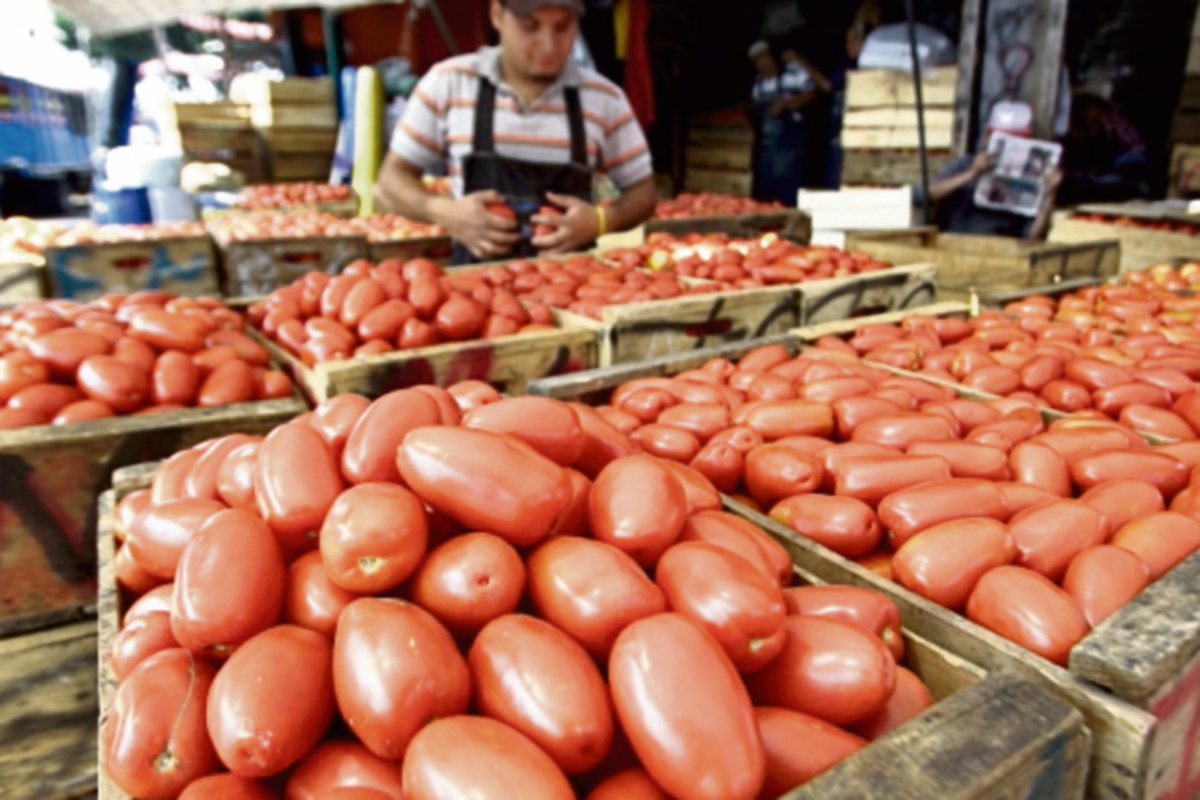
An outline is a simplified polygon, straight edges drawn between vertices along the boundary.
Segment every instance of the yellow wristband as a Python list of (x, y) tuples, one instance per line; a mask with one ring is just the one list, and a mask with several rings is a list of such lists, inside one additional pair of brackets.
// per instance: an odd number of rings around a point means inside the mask
[(595, 208), (597, 216), (598, 229), (597, 232), (597, 237), (605, 235), (607, 228), (607, 222), (606, 211), (604, 207), (597, 205)]

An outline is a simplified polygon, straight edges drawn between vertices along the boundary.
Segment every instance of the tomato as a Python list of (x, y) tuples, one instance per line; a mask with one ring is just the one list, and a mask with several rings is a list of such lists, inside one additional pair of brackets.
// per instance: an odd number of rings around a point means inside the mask
[(644, 767), (667, 794), (680, 800), (749, 800), (756, 797), (764, 781), (765, 759), (749, 696), (735, 668), (715, 640), (697, 624), (678, 614), (660, 614), (632, 623), (618, 636), (609, 659), (609, 680), (618, 717)]
[[(615, 408), (638, 419), (642, 423), (654, 423), (664, 411), (679, 402), (676, 395), (663, 386), (645, 386), (630, 391), (629, 387), (634, 384), (629, 384), (614, 391), (612, 401)], [(671, 383), (665, 379), (653, 379), (663, 381), (668, 387)]]
[(1185, 441), (1195, 440), (1197, 436), (1195, 430), (1180, 416), (1171, 411), (1142, 404), (1129, 404), (1120, 411), (1120, 422), (1133, 429)]
[(290, 424), (277, 428), (269, 434), (260, 446), (256, 461), (254, 490), (263, 517), (280, 542), (286, 557), (317, 547), (319, 530), (328, 511), (341, 493), (343, 484), (332, 452), (316, 432), (304, 425)]
[(207, 725), (218, 754), (229, 770), (240, 777), (255, 778), (277, 774), (298, 761), (320, 740), (333, 717), (334, 709), (331, 668), (332, 648), (327, 638), (307, 629), (289, 625), (281, 625), (262, 632), (239, 647), (220, 670), (208, 696)]
[(792, 356), (783, 345), (773, 344), (758, 347), (746, 354), (737, 363), (738, 370), (759, 371), (765, 371), (792, 359)]
[(209, 335), (205, 342), (207, 347), (230, 346), (234, 348), (240, 358), (255, 366), (266, 367), (270, 360), (270, 355), (266, 348), (246, 334), (233, 330), (219, 330)]
[(1071, 475), (1066, 459), (1053, 449), (1047, 445), (1035, 440), (1020, 442), (1010, 452), (1009, 461), (1014, 481), (1040, 487), (1060, 497), (1072, 497)]
[(311, 550), (290, 564), (283, 604), (283, 621), (310, 629), (332, 639), (342, 610), (358, 596), (340, 587), (330, 579), (319, 552)]
[(154, 654), (178, 646), (171, 632), (169, 612), (156, 611), (143, 614), (126, 622), (113, 641), (112, 650), (108, 655), (109, 663), (118, 681), (123, 681), (135, 667)]
[(197, 399), (197, 405), (201, 407), (210, 407), (252, 401), (254, 397), (254, 382), (252, 369), (247, 362), (237, 359), (222, 364), (214, 369), (202, 383)]
[(1153, 514), (1128, 523), (1113, 536), (1110, 543), (1139, 557), (1149, 568), (1152, 581), (1156, 580), (1200, 547), (1200, 521), (1177, 512), (1167, 511)]
[(656, 424), (649, 424), (640, 427), (631, 433), (631, 439), (639, 445), (649, 454), (678, 463), (691, 463), (701, 449), (700, 441), (692, 434), (686, 431), (672, 426)]
[(380, 758), (359, 743), (339, 742), (327, 742), (320, 744), (300, 761), (287, 783), (285, 800), (326, 800), (329, 792), (338, 788), (359, 787), (375, 789), (391, 800), (403, 800), (401, 768), (399, 764)]
[(923, 712), (934, 704), (934, 699), (920, 678), (908, 669), (898, 666), (896, 670), (896, 688), (882, 709), (878, 712), (855, 726), (855, 732), (869, 741), (873, 741), (900, 727)]
[(243, 510), (227, 510), (212, 516), (194, 535), (182, 555), (176, 573), (171, 615), (172, 632), (180, 645), (200, 655), (224, 659), (241, 644), (276, 623), (281, 613), (286, 583), (286, 569), (276, 541), (270, 530), (258, 516)]
[(836, 468), (836, 494), (858, 499), (870, 505), (875, 505), (894, 492), (929, 481), (945, 480), (950, 478), (949, 462), (939, 456), (900, 456), (885, 458), (877, 457), (859, 457), (846, 459)]
[[(743, 453), (733, 444), (721, 441), (714, 437), (690, 461), (690, 467), (702, 474), (718, 490), (728, 492), (734, 491), (741, 482), (745, 467)], [(650, 451), (659, 454), (652, 448), (647, 447)]]
[(1001, 566), (985, 574), (978, 582), (967, 603), (966, 614), (969, 619), (1061, 666), (1067, 665), (1070, 649), (1089, 632), (1089, 626), (1081, 610), (1070, 596), (1039, 573), (1016, 566)]
[(606, 659), (618, 635), (631, 623), (666, 610), (665, 596), (630, 556), (613, 546), (592, 540), (567, 537), (556, 537), (546, 542), (530, 556), (527, 563), (529, 594), (538, 615), (565, 631), (577, 641), (596, 659)]
[(96, 419), (101, 419), (114, 416), (113, 409), (103, 402), (91, 400), (84, 400), (67, 405), (54, 416), (52, 423), (56, 425), (76, 423)]
[(1083, 550), (1104, 543), (1111, 533), (1108, 521), (1101, 513), (1085, 503), (1073, 500), (1062, 500), (1024, 510), (1010, 519), (1009, 530), (1017, 549), (1016, 563), (1040, 573), (1055, 582), (1060, 581), (1071, 561)]
[(149, 506), (151, 499), (150, 491), (146, 489), (131, 492), (123, 497), (116, 505), (114, 509), (112, 526), (114, 535), (118, 542), (124, 542), (127, 536), (128, 529), (134, 518)]
[(1002, 523), (990, 518), (962, 518), (930, 527), (906, 541), (899, 549), (892, 561), (896, 580), (909, 589), (936, 603), (952, 609), (959, 609), (965, 604), (978, 580), (989, 570), (1012, 562), (1018, 553), (1013, 537)]
[(784, 587), (790, 582), (793, 568), (790, 556), (786, 550), (766, 533), (749, 521), (719, 510), (709, 510), (693, 514), (688, 517), (679, 541), (684, 542), (705, 542), (735, 553), (757, 567), (772, 581)]
[(205, 338), (211, 331), (206, 323), (200, 319), (155, 308), (145, 308), (138, 311), (129, 322), (128, 335), (162, 350), (177, 350), (190, 354), (203, 350), (205, 346)]
[(1064, 366), (1064, 374), (1069, 378), (1082, 384), (1090, 391), (1104, 389), (1131, 383), (1133, 379), (1125, 369), (1093, 358), (1075, 358), (1067, 362)]
[(470, 529), (492, 532), (519, 546), (534, 545), (548, 534), (571, 504), (573, 495), (572, 482), (565, 470), (519, 440), (491, 432), (440, 426), (417, 428), (407, 435), (396, 456), (396, 464), (405, 482), (423, 500), (436, 510)]
[(37, 384), (21, 390), (9, 400), (8, 408), (32, 411), (48, 419), (53, 418), (66, 406), (84, 400), (84, 394), (75, 387), (53, 384)]
[(331, 580), (344, 589), (361, 594), (379, 594), (396, 587), (414, 573), (425, 553), (428, 540), (428, 528), (423, 505), (412, 492), (398, 485), (385, 483), (362, 483), (343, 492), (326, 515), (320, 534), (320, 550)]
[(1054, 449), (1069, 462), (1073, 459), (1106, 451), (1124, 449), (1128, 446), (1128, 438), (1119, 431), (1102, 428), (1068, 428), (1049, 431), (1040, 435), (1038, 440)]
[(888, 540), (893, 549), (897, 550), (913, 536), (935, 525), (957, 519), (972, 517), (984, 517), (1000, 520), (1008, 519), (1010, 511), (1002, 493), (992, 482), (974, 479), (952, 479), (941, 481), (935, 481), (903, 489), (889, 495), (880, 502), (878, 509), (880, 523), (888, 530)]
[(374, 402), (361, 414), (347, 438), (341, 461), (343, 474), (350, 483), (379, 482), (399, 483), (399, 474), (396, 464), (396, 453), (407, 434), (417, 427), (441, 424), (441, 411), (436, 401), (425, 393), (410, 389), (388, 393)]
[(433, 399), (438, 405), (442, 425), (459, 425), (462, 420), (462, 413), (454, 397), (444, 388), (431, 385), (421, 385), (414, 387), (416, 391), (424, 393)]
[(255, 781), (226, 773), (210, 775), (194, 781), (179, 795), (179, 800), (277, 800), (276, 795)]
[(349, 328), (357, 327), (366, 317), (372, 311), (388, 299), (388, 293), (380, 283), (370, 279), (365, 279), (355, 282), (346, 294), (339, 308), (339, 319), (341, 323)]
[(919, 442), (909, 447), (907, 451), (909, 455), (926, 456), (930, 455), (939, 456), (947, 460), (953, 478), (975, 478), (993, 481), (1006, 481), (1010, 479), (1009, 461), (1002, 450), (982, 444), (962, 441), (946, 441), (942, 442)]
[(201, 375), (199, 369), (188, 355), (179, 351), (172, 350), (162, 353), (156, 360), (152, 373), (152, 399), (157, 404), (175, 403), (182, 405), (190, 405), (195, 398), (200, 386)]
[(1073, 559), (1063, 580), (1063, 589), (1077, 602), (1091, 627), (1097, 626), (1115, 611), (1141, 592), (1151, 582), (1150, 569), (1139, 557), (1128, 551), (1115, 546), (1101, 545), (1085, 549)]
[(145, 571), (132, 557), (130, 547), (122, 546), (116, 552), (114, 559), (114, 574), (120, 586), (135, 596), (151, 591), (161, 584), (161, 580)]
[(150, 505), (133, 519), (129, 526), (126, 545), (137, 564), (149, 574), (164, 581), (173, 579), (180, 559), (193, 536), (211, 517), (227, 509), (224, 504), (209, 499), (183, 498)]
[(744, 425), (752, 429), (768, 442), (794, 435), (807, 435), (827, 438), (832, 435), (834, 428), (833, 410), (828, 404), (799, 400), (761, 401), (747, 404), (735, 413), (732, 420), (735, 425)]
[(371, 401), (362, 395), (354, 394), (341, 394), (323, 402), (314, 409), (310, 425), (326, 443), (339, 461), (352, 431), (358, 421), (371, 405)]
[(601, 782), (587, 795), (586, 800), (669, 800), (645, 770), (635, 768), (622, 771), (612, 775)]
[(730, 426), (730, 416), (728, 408), (722, 404), (710, 403), (693, 403), (685, 402), (664, 410), (655, 421), (659, 424), (671, 426), (691, 433), (703, 444), (720, 432)]
[(255, 477), (257, 469), (257, 458), (262, 442), (255, 440), (241, 445), (230, 451), (219, 468), (216, 477), (216, 487), (219, 498), (231, 507), (258, 512), (258, 505), (255, 490)]
[(856, 752), (868, 743), (861, 738), (815, 717), (785, 708), (757, 707), (754, 711), (766, 758), (766, 778), (759, 798), (781, 797)]
[(130, 413), (147, 404), (151, 394), (149, 377), (145, 371), (110, 356), (98, 355), (89, 357), (80, 364), (77, 374), (78, 386), (92, 399), (105, 403), (118, 413)]
[(213, 440), (196, 461), (189, 472), (184, 487), (185, 494), (190, 497), (222, 500), (217, 486), (219, 474), (225, 462), (231, 454), (240, 447), (247, 444), (261, 443), (261, 439), (241, 434), (233, 434), (217, 440)]
[(813, 492), (821, 485), (824, 475), (823, 465), (817, 457), (799, 452), (782, 444), (768, 444), (754, 448), (745, 457), (745, 483), (750, 495), (761, 505), (768, 505), (784, 498)]
[(783, 595), (788, 614), (828, 618), (852, 625), (879, 637), (897, 660), (903, 657), (904, 647), (899, 612), (894, 603), (879, 592), (852, 586), (801, 586), (784, 589)]
[(17, 350), (0, 356), (0, 402), (5, 403), (17, 392), (26, 387), (47, 382), (51, 375), (46, 366), (26, 352)]
[(453, 538), (432, 551), (422, 564), (412, 583), (412, 599), (455, 634), (472, 635), (492, 620), (514, 612), (524, 593), (526, 582), (526, 568), (517, 552), (501, 538), (487, 533), (473, 533)]
[(1165, 498), (1169, 498), (1187, 485), (1189, 474), (1187, 466), (1179, 460), (1167, 455), (1151, 452), (1109, 451), (1076, 458), (1070, 461), (1071, 477), (1080, 488), (1088, 490), (1106, 481), (1117, 479), (1136, 479), (1145, 481), (1156, 487)]
[(570, 403), (569, 406), (575, 411), (585, 435), (585, 443), (582, 455), (575, 463), (574, 467), (590, 478), (595, 479), (602, 469), (613, 460), (639, 452), (640, 448), (625, 434), (618, 430), (600, 416), (594, 409), (579, 403)]
[(678, 539), (687, 517), (687, 496), (680, 481), (669, 468), (653, 456), (639, 455), (615, 460), (603, 469), (596, 479), (589, 497), (589, 514), (590, 528), (595, 538), (620, 548), (645, 567), (652, 567), (661, 555)]
[(463, 427), (511, 435), (523, 441), (551, 460), (563, 466), (570, 466), (580, 459), (585, 445), (585, 435), (575, 412), (567, 404), (534, 395), (500, 400), (477, 408), (467, 413), (462, 420)]
[(113, 346), (102, 336), (77, 328), (60, 328), (41, 335), (31, 340), (28, 345), (28, 352), (46, 366), (51, 374), (59, 378), (73, 378), (82, 362), (92, 356), (108, 355)]
[(468, 380), (460, 382), (450, 387), (448, 391), (455, 399), (464, 414), (480, 406), (500, 400), (501, 396), (495, 388), (481, 381)]
[(882, 530), (875, 512), (865, 503), (852, 497), (810, 494), (787, 498), (775, 505), (770, 511), (771, 518), (800, 534), (848, 558), (860, 557), (872, 551), (880, 542)]
[(453, 800), (463, 798), (536, 798), (540, 800), (575, 800), (575, 794), (566, 778), (548, 755), (528, 738), (507, 725), (485, 717), (457, 716), (432, 722), (415, 736), (403, 764), (403, 787), (405, 800)]
[(949, 441), (957, 438), (953, 425), (940, 415), (914, 413), (910, 415), (898, 415), (873, 418), (864, 422), (856, 428), (851, 441), (871, 443), (904, 449), (919, 442)]

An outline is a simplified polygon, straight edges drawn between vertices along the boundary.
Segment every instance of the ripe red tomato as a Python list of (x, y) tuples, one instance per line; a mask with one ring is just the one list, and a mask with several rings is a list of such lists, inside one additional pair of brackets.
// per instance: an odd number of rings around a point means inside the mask
[(1165, 454), (1150, 452), (1131, 452), (1127, 450), (1114, 450), (1080, 457), (1070, 460), (1071, 477), (1080, 488), (1087, 490), (1107, 481), (1117, 479), (1138, 479), (1150, 483), (1161, 492), (1164, 498), (1170, 498), (1187, 485), (1189, 470), (1183, 462)]
[(325, 800), (332, 791), (343, 788), (359, 787), (377, 791), (390, 800), (404, 800), (400, 764), (377, 757), (361, 744), (345, 742), (326, 742), (320, 744), (299, 763), (287, 783), (285, 800)]
[(262, 441), (255, 440), (235, 448), (229, 453), (219, 467), (216, 478), (216, 487), (219, 498), (231, 507), (255, 512), (259, 509), (255, 488), (255, 477), (257, 470), (257, 459)]
[(1011, 563), (1018, 553), (1012, 535), (1002, 523), (988, 518), (964, 518), (943, 523), (929, 528), (910, 539), (898, 550), (891, 563), (896, 580), (909, 589), (947, 608), (958, 609), (965, 604), (979, 579), (993, 568)]
[(525, 442), (546, 457), (562, 466), (570, 466), (578, 461), (583, 452), (586, 440), (578, 417), (571, 407), (560, 402), (536, 396), (503, 399), (478, 407), (466, 413), (462, 421), (464, 427), (510, 435)]
[(104, 337), (83, 329), (64, 327), (44, 333), (28, 342), (28, 353), (44, 364), (55, 377), (62, 378), (73, 378), (82, 362), (91, 356), (108, 355), (113, 347)]
[(378, 594), (390, 590), (409, 578), (417, 568), (425, 554), (428, 538), (428, 530), (424, 507), (414, 494), (401, 486), (388, 483), (362, 483), (343, 492), (326, 515), (320, 534), (320, 550), (331, 580), (343, 589), (360, 594)]
[(275, 429), (266, 437), (257, 454), (254, 488), (262, 516), (279, 540), (287, 557), (315, 548), (318, 544), (318, 533), (325, 517), (343, 488), (340, 472), (329, 448), (316, 432), (304, 425), (288, 424)]
[(1107, 519), (1088, 504), (1073, 500), (1061, 500), (1025, 510), (1013, 517), (1009, 524), (1009, 530), (1017, 549), (1016, 565), (1033, 569), (1055, 582), (1059, 582), (1073, 559), (1085, 549), (1102, 544), (1109, 538), (1110, 532)]
[(868, 554), (878, 546), (882, 536), (882, 530), (875, 512), (865, 503), (856, 498), (814, 494), (786, 498), (769, 510), (771, 518), (804, 536), (848, 558), (857, 558)]
[(536, 798), (540, 800), (575, 800), (575, 794), (566, 778), (546, 753), (522, 734), (502, 723), (485, 717), (456, 716), (435, 721), (424, 727), (414, 738), (403, 764), (403, 787), (406, 800), (449, 800), (453, 798)]
[(227, 510), (214, 515), (195, 533), (180, 559), (176, 573), (171, 615), (171, 630), (180, 645), (197, 654), (220, 659), (226, 658), (244, 642), (275, 624), (281, 613), (286, 581), (286, 569), (276, 540), (261, 518), (245, 510)]
[(297, 762), (320, 740), (333, 717), (334, 707), (331, 667), (332, 647), (326, 638), (310, 630), (290, 625), (281, 625), (260, 633), (238, 648), (218, 673), (208, 697), (207, 708), (207, 725), (217, 752), (225, 766), (241, 777), (254, 778), (275, 775)]
[(736, 553), (759, 568), (770, 579), (782, 587), (790, 583), (793, 569), (791, 557), (783, 547), (762, 530), (743, 518), (721, 511), (701, 511), (689, 516), (680, 538), (681, 542), (697, 541), (709, 543)]
[(139, 664), (152, 655), (167, 649), (179, 647), (171, 631), (169, 612), (162, 611), (142, 614), (133, 619), (127, 619), (124, 625), (113, 641), (112, 650), (108, 656), (110, 665), (118, 681), (123, 681), (133, 670)]
[(1080, 497), (1081, 502), (1089, 505), (1101, 513), (1108, 522), (1110, 532), (1116, 532), (1133, 520), (1165, 510), (1162, 494), (1152, 485), (1142, 480), (1118, 479), (1105, 482), (1091, 488)]
[(662, 612), (667, 608), (664, 595), (630, 556), (613, 546), (592, 540), (568, 537), (555, 537), (538, 548), (527, 562), (530, 597), (539, 615), (568, 633), (597, 659), (606, 659), (619, 633), (634, 621)]
[(925, 442), (914, 444), (908, 448), (907, 453), (911, 455), (936, 455), (945, 458), (950, 467), (953, 478), (975, 478), (996, 481), (1007, 481), (1011, 478), (1008, 458), (1003, 451), (993, 447), (965, 441), (946, 441), (944, 442)]
[(574, 465), (576, 469), (594, 480), (601, 470), (613, 460), (639, 452), (640, 448), (625, 434), (615, 428), (593, 409), (583, 404), (571, 403), (570, 407), (576, 412), (585, 436), (584, 452)]
[(253, 443), (261, 443), (261, 438), (238, 434), (234, 434), (213, 441), (191, 468), (185, 482), (184, 491), (187, 496), (191, 497), (221, 500), (217, 484), (220, 470), (231, 453), (242, 445)]
[(501, 397), (498, 391), (490, 385), (481, 381), (468, 380), (460, 382), (450, 387), (448, 391), (455, 399), (464, 415), (474, 409), (486, 404), (499, 401)]
[(499, 537), (489, 533), (470, 533), (451, 539), (431, 552), (422, 564), (412, 582), (411, 591), (413, 601), (434, 616), (453, 633), (466, 636), (473, 635), (492, 620), (515, 611), (524, 593), (526, 584), (526, 570), (520, 556), (513, 547)]
[(1154, 514), (1134, 521), (1126, 525), (1112, 537), (1111, 544), (1132, 553), (1140, 558), (1149, 568), (1152, 580), (1156, 580), (1200, 547), (1200, 521), (1180, 513), (1168, 511)]
[(784, 589), (783, 594), (788, 615), (812, 616), (832, 619), (852, 625), (879, 637), (898, 661), (904, 656), (904, 643), (899, 612), (894, 603), (879, 592), (852, 586), (801, 586)]
[(124, 542), (127, 536), (128, 529), (134, 518), (148, 507), (151, 500), (150, 492), (147, 488), (131, 492), (123, 497), (115, 506), (113, 514), (113, 533), (118, 542)]
[(766, 758), (766, 776), (760, 797), (771, 798), (781, 797), (856, 752), (867, 744), (862, 738), (815, 717), (785, 708), (769, 707), (756, 707), (754, 711)]
[(440, 425), (441, 413), (437, 403), (430, 395), (409, 389), (388, 393), (372, 403), (361, 415), (353, 427), (346, 442), (341, 461), (343, 473), (348, 481), (355, 484), (369, 482), (400, 482), (396, 464), (396, 453), (407, 434), (414, 429), (426, 425)]
[(697, 624), (678, 614), (660, 614), (630, 624), (618, 637), (609, 660), (609, 677), (614, 703), (620, 722), (641, 762), (664, 792), (681, 800), (750, 800), (757, 796), (765, 778), (765, 757), (749, 696), (734, 666), (714, 639)]
[(836, 469), (836, 495), (856, 498), (870, 505), (875, 505), (894, 492), (929, 481), (948, 480), (951, 474), (948, 462), (939, 456), (898, 456), (890, 458), (875, 457), (866, 458), (847, 458)]
[(651, 456), (639, 455), (619, 459), (606, 466), (597, 477), (589, 497), (590, 530), (599, 541), (614, 545), (630, 555), (644, 567), (652, 567), (663, 553), (679, 538), (687, 516), (687, 498), (680, 480), (659, 460)]
[(1003, 495), (993, 482), (974, 479), (952, 479), (943, 481), (934, 481), (898, 491), (884, 498), (879, 505), (879, 521), (888, 531), (889, 543), (895, 551), (912, 537), (933, 526), (944, 522), (971, 517), (985, 517), (1003, 521), (1008, 518), (1010, 511)]
[(89, 356), (80, 364), (76, 377), (80, 388), (92, 399), (106, 404), (119, 413), (129, 414), (147, 404), (151, 394), (149, 374), (140, 368), (106, 355)]
[(744, 481), (749, 493), (760, 505), (767, 506), (785, 498), (814, 492), (821, 484), (824, 476), (824, 467), (816, 456), (800, 452), (783, 444), (766, 444), (750, 450), (745, 457)]
[(337, 623), (342, 610), (358, 596), (342, 588), (330, 579), (319, 551), (310, 551), (294, 561), (289, 568), (283, 607), (283, 621), (313, 630), (333, 640)]
[(1009, 461), (1014, 481), (1037, 486), (1061, 497), (1072, 497), (1071, 474), (1066, 460), (1050, 447), (1038, 441), (1025, 441), (1016, 445), (1009, 454)]
[(988, 572), (978, 582), (967, 603), (966, 614), (973, 621), (1059, 665), (1066, 666), (1071, 648), (1088, 633), (1089, 627), (1084, 615), (1071, 597), (1039, 573), (1016, 566), (1002, 566)]
[(1063, 588), (1079, 605), (1089, 625), (1096, 626), (1143, 590), (1151, 580), (1149, 568), (1133, 553), (1114, 546), (1101, 545), (1086, 549), (1075, 557), (1067, 571), (1062, 584)]
[(151, 798), (176, 796), (192, 781), (216, 770), (219, 762), (205, 724), (205, 704), (213, 684), (215, 669), (209, 664), (196, 660), (185, 649), (168, 649), (151, 656), (136, 667), (119, 687), (101, 733), (101, 751), (105, 773), (130, 796)]
[(344, 608), (338, 623), (333, 652), (333, 680), (339, 710), (353, 732), (376, 755), (393, 760), (403, 757), (414, 735), (432, 718), (465, 713), (470, 699), (470, 677), (467, 665), (450, 634), (436, 619), (415, 605), (400, 600), (361, 598)]
[(597, 785), (587, 796), (585, 800), (669, 800), (645, 770), (634, 768), (622, 771), (610, 776)]
[(920, 678), (906, 668), (898, 666), (896, 670), (896, 688), (882, 709), (874, 715), (855, 726), (855, 731), (866, 739), (872, 741), (898, 728), (933, 705), (934, 699)]
[(173, 579), (179, 562), (185, 549), (195, 534), (211, 517), (227, 509), (224, 504), (210, 499), (183, 498), (152, 504), (134, 518), (129, 526), (126, 545), (137, 564), (149, 574), (164, 581)]
[(179, 800), (277, 800), (276, 795), (256, 781), (236, 776), (229, 773), (215, 775), (209, 775), (194, 781), (179, 795)]

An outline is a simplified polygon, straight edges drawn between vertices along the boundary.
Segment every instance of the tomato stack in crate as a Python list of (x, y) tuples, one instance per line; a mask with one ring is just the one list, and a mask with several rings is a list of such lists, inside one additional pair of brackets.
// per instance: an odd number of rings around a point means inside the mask
[[(375, 401), (343, 394), (262, 437), (226, 437), (181, 451), (166, 461), (123, 473), (101, 503), (102, 611), (103, 797), (350, 797), (742, 798), (775, 797), (807, 781), (796, 797), (843, 797), (885, 780), (923, 796), (975, 798), (1002, 790), (1022, 796), (1080, 797), (1088, 742), (1079, 714), (1031, 684), (1008, 675), (988, 676), (905, 630), (893, 604), (875, 591), (816, 585), (764, 531), (721, 509), (721, 495), (699, 471), (647, 453), (591, 408), (539, 397), (502, 398), (487, 384), (469, 382), (442, 389), (426, 386), (392, 392)], [(916, 768), (894, 775), (900, 759)]]

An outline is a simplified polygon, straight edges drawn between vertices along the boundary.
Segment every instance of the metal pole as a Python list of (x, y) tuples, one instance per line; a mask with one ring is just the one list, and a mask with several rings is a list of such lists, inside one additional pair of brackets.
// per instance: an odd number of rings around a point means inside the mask
[(341, 80), (341, 72), (344, 61), (340, 27), (340, 12), (330, 9), (322, 9), (322, 16), (324, 40), (328, 75), (332, 83), (335, 100), (335, 106), (341, 119), (353, 114), (353, 98), (345, 98), (342, 93)]
[(920, 58), (917, 47), (917, 39), (913, 0), (905, 0), (905, 6), (911, 54), (916, 105), (922, 192), (922, 224), (928, 224), (930, 203), (929, 192), (929, 178), (928, 159), (926, 147), (926, 129), (925, 124), (922, 79)]
[(445, 43), (453, 55), (458, 56), (461, 52), (455, 38), (446, 21), (439, 7), (437, 0), (414, 0), (414, 5), (418, 8), (423, 8), (429, 11)]

